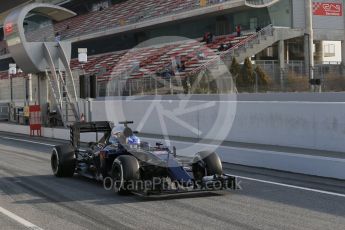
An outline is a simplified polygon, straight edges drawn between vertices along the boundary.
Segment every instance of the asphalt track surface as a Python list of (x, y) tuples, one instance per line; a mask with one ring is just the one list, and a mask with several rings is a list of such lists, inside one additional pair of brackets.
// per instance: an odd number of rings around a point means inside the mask
[(0, 229), (122, 229), (254, 229), (323, 229), (345, 229), (345, 181), (321, 178), (276, 171), (226, 164), (226, 172), (240, 176), (242, 190), (226, 192), (222, 194), (191, 195), (158, 199), (150, 199), (133, 196), (119, 196), (110, 191), (104, 190), (101, 184), (78, 176), (66, 179), (58, 179), (52, 176), (50, 165), (50, 154), (52, 145), (62, 142), (55, 140), (51, 140), (0, 133)]

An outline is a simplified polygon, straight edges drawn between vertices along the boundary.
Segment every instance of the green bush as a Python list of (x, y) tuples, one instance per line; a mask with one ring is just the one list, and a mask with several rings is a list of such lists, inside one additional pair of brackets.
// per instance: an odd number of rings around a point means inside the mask
[(241, 68), (241, 67), (236, 58), (234, 57), (232, 60), (232, 62), (230, 68), (230, 73), (231, 73), (233, 78), (235, 78), (239, 75)]
[(252, 92), (254, 89), (255, 79), (253, 67), (251, 62), (249, 58), (246, 58), (239, 73), (236, 78), (236, 86), (239, 92)]
[(256, 66), (255, 71), (256, 74), (258, 79), (258, 90), (261, 91), (268, 91), (270, 85), (272, 85), (271, 79), (267, 76), (267, 75), (262, 69), (260, 66)]

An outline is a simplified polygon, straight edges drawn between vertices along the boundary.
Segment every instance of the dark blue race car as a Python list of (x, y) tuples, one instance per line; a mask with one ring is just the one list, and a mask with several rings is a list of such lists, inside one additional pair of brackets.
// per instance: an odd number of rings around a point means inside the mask
[[(153, 147), (147, 142), (142, 142), (131, 129), (127, 126), (132, 122), (126, 122), (121, 122), (114, 127), (110, 122), (77, 123), (70, 127), (70, 144), (66, 145), (55, 146), (52, 152), (51, 161), (52, 170), (55, 176), (60, 177), (71, 177), (76, 173), (86, 177), (102, 181), (106, 188), (113, 189), (120, 194), (134, 193), (147, 196), (151, 195), (176, 194), (193, 192), (212, 191), (231, 189), (237, 189), (236, 177), (224, 174), (222, 168), (222, 164), (219, 157), (216, 153), (207, 151), (196, 153), (192, 161), (184, 161), (176, 157), (176, 148), (171, 149), (158, 142)], [(83, 146), (80, 142), (80, 137), (82, 133), (96, 133), (97, 142), (90, 142), (87, 146)], [(104, 136), (99, 140), (97, 139), (100, 133)]]

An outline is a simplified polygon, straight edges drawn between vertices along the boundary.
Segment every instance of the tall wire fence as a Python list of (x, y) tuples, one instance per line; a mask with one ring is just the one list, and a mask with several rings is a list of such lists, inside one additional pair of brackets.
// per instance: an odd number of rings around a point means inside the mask
[(258, 92), (262, 93), (271, 92), (309, 92), (312, 90), (319, 92), (338, 92), (345, 91), (345, 70), (340, 63), (324, 63), (316, 64), (314, 68), (314, 79), (320, 79), (321, 86), (311, 87), (308, 70), (305, 66), (303, 61), (296, 61), (287, 63), (285, 69), (280, 69), (278, 60), (271, 61), (257, 61), (253, 62), (253, 70), (258, 66), (264, 71), (268, 79), (267, 85), (262, 83), (259, 75), (254, 70), (254, 82), (245, 86), (236, 86), (236, 76), (211, 76), (204, 74), (198, 75), (200, 79), (198, 81), (192, 80), (193, 76), (187, 77), (182, 77), (178, 75), (169, 77), (153, 76), (148, 76), (137, 78), (115, 78), (109, 81), (104, 81), (98, 82), (98, 97), (117, 96), (156, 95), (183, 94), (207, 94), (230, 93), (236, 92), (239, 93), (254, 93)]
[[(278, 61), (255, 61), (254, 64), (260, 66), (265, 72), (269, 78), (270, 82), (267, 88), (267, 91), (288, 92), (306, 92), (311, 91), (311, 88), (309, 74), (309, 68), (305, 67), (304, 61), (291, 61), (285, 64), (285, 68), (280, 68)], [(320, 84), (313, 88), (319, 92), (338, 92), (345, 91), (345, 70), (340, 62), (325, 62), (321, 63), (316, 63), (313, 69), (314, 75), (314, 79), (320, 79)]]

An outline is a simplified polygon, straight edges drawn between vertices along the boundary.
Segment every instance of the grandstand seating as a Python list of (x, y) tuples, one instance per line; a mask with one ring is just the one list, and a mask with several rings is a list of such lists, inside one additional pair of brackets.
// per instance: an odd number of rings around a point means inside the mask
[(232, 44), (228, 47), (232, 47), (249, 37), (252, 34), (247, 34), (240, 37), (236, 37), (232, 35), (222, 36), (216, 37), (214, 41), (210, 44), (196, 40), (189, 40), (172, 44), (168, 44), (142, 48), (137, 48), (126, 51), (117, 52), (94, 56), (89, 57), (88, 63), (82, 66), (78, 62), (76, 59), (71, 61), (71, 68), (75, 70), (83, 68), (87, 74), (95, 74), (98, 78), (99, 81), (105, 81), (115, 77), (126, 77), (135, 78), (163, 72), (172, 68), (173, 59), (179, 58), (183, 62), (185, 63), (185, 71), (180, 71), (179, 75), (183, 77), (186, 74), (194, 69), (215, 58), (219, 53), (218, 49), (221, 44)]
[[(102, 54), (100, 55), (89, 56), (87, 64), (80, 64), (77, 59), (71, 59), (71, 66), (72, 70), (82, 70), (91, 75), (96, 75), (99, 81), (107, 81), (112, 78), (121, 77), (126, 77), (135, 78), (160, 73), (172, 68), (173, 59), (179, 58), (183, 62), (185, 63), (185, 70), (179, 72), (179, 76), (183, 77), (190, 72), (216, 57), (221, 52), (217, 51), (221, 44), (231, 44), (232, 47), (246, 40), (246, 39), (253, 34), (246, 34), (241, 37), (236, 37), (233, 35), (229, 35), (216, 37), (212, 43), (208, 44), (200, 40), (190, 40), (169, 44), (163, 44), (159, 46), (155, 46), (140, 48), (136, 48), (129, 50)], [(7, 79), (9, 74), (5, 71), (0, 73), (0, 79)], [(18, 74), (12, 77), (23, 77), (23, 74)]]
[[(122, 26), (158, 17), (166, 16), (167, 15), (190, 10), (201, 7), (200, 0), (148, 0), (144, 1), (140, 0), (132, 0), (130, 1), (125, 1), (121, 3), (115, 4), (108, 8), (98, 11), (91, 12), (87, 14), (77, 16), (59, 23), (55, 24), (55, 31), (60, 33), (62, 35), (62, 39), (66, 39), (94, 32)], [(230, 0), (208, 0), (205, 5), (221, 3)]]

